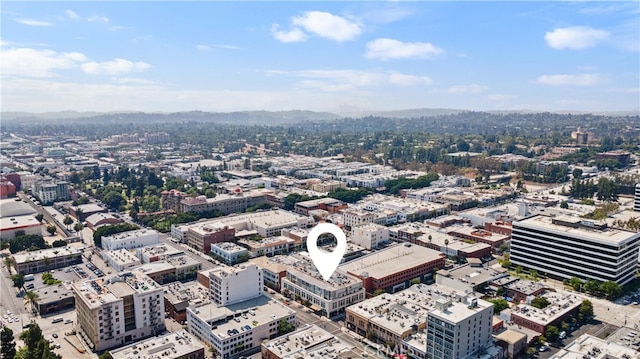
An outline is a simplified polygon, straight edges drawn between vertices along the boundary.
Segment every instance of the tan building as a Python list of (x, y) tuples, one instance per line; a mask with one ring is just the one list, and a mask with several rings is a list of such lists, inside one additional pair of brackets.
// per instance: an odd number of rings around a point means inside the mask
[(82, 250), (78, 248), (65, 246), (67, 247), (51, 248), (17, 254), (13, 254), (14, 265), (17, 272), (23, 274), (23, 275), (37, 273), (68, 266), (75, 264), (82, 263)]

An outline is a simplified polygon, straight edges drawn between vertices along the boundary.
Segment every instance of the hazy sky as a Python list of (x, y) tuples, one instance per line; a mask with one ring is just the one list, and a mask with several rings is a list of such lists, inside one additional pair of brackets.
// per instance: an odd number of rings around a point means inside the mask
[(65, 2), (3, 2), (1, 12), (2, 110), (38, 112), (65, 110), (90, 111), (134, 110), (139, 111), (172, 111), (195, 110), (214, 111), (302, 109), (337, 112), (423, 108), (567, 110), (595, 111), (640, 109), (640, 1), (629, 2), (406, 2), (402, 1), (336, 2), (167, 2), (163, 1)]

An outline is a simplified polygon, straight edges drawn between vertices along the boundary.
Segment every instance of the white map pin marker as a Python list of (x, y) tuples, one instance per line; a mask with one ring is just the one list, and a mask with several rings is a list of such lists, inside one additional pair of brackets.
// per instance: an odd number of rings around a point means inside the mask
[[(313, 228), (309, 233), (307, 237), (307, 250), (313, 262), (325, 281), (328, 281), (340, 263), (346, 250), (347, 245), (346, 241), (346, 237), (343, 231), (336, 225), (329, 223), (320, 223)], [(317, 242), (319, 236), (325, 233), (330, 233), (337, 239), (337, 245), (333, 252), (326, 252), (318, 249)]]

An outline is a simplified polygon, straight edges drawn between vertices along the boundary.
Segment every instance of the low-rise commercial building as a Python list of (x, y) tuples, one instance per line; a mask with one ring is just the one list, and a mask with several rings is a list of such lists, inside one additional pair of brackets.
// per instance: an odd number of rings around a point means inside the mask
[(75, 297), (73, 291), (63, 283), (32, 290), (37, 296), (37, 300), (33, 304), (34, 309), (42, 316), (48, 314), (57, 312), (63, 310), (74, 308), (75, 304)]
[(295, 320), (295, 312), (281, 304), (264, 296), (260, 296), (253, 299), (227, 306), (220, 307), (212, 303), (187, 308), (187, 323), (189, 332), (213, 348), (214, 356), (230, 359), (235, 359), (260, 347), (264, 339), (271, 339), (279, 335), (278, 329), (281, 319), (292, 324)]
[(103, 236), (101, 240), (103, 249), (111, 250), (124, 249), (133, 249), (151, 245), (159, 244), (159, 237), (157, 231), (149, 229), (140, 229), (138, 230), (128, 231), (115, 234), (108, 236)]
[(311, 325), (307, 325), (293, 332), (269, 341), (261, 343), (261, 355), (263, 359), (283, 359), (306, 358), (316, 357), (320, 358), (331, 357), (331, 355), (342, 351), (341, 346), (345, 347), (333, 334), (315, 325)]
[(17, 272), (23, 275), (37, 273), (81, 263), (82, 263), (82, 249), (75, 247), (64, 246), (66, 247), (51, 248), (28, 252), (13, 254), (13, 260), (14, 266)]
[(136, 254), (140, 259), (142, 263), (149, 263), (166, 259), (175, 256), (183, 254), (185, 252), (166, 243), (160, 243), (160, 244), (142, 247), (136, 249)]
[(525, 303), (520, 304), (510, 309), (503, 311), (502, 315), (510, 316), (509, 321), (515, 324), (544, 335), (548, 327), (553, 325), (560, 329), (562, 322), (567, 320), (569, 317), (577, 315), (582, 301), (571, 295), (563, 295), (551, 292), (543, 295), (551, 304), (542, 309), (537, 308)]
[(141, 264), (141, 260), (128, 250), (124, 249), (120, 249), (118, 250), (107, 250), (101, 252), (102, 257), (106, 264), (108, 265), (118, 272), (132, 269), (137, 266)]
[(171, 359), (205, 359), (205, 346), (191, 334), (185, 330), (180, 331), (169, 333), (128, 345), (124, 347), (109, 351), (109, 355), (113, 359), (148, 358), (161, 357)]
[(281, 279), (283, 293), (292, 297), (298, 298), (302, 301), (308, 301), (311, 308), (322, 316), (331, 317), (338, 315), (344, 312), (345, 308), (350, 305), (362, 301), (365, 297), (365, 293), (362, 281), (359, 278), (347, 273), (339, 268), (335, 271), (328, 281), (325, 281), (307, 256), (300, 255), (300, 260), (287, 270), (287, 276)]
[(444, 255), (437, 251), (408, 243), (393, 246), (359, 258), (340, 266), (339, 269), (359, 278), (362, 282), (367, 294), (372, 295), (375, 291), (380, 289), (389, 292), (394, 292), (409, 287), (414, 279), (421, 281), (427, 280), (435, 269), (444, 268), (445, 260)]
[(379, 244), (385, 243), (389, 241), (389, 230), (384, 226), (372, 223), (359, 226), (352, 229), (351, 241), (356, 244), (361, 246), (369, 250), (377, 248)]
[(235, 264), (247, 261), (250, 257), (249, 251), (244, 247), (243, 247), (231, 242), (224, 242), (220, 243), (215, 243), (211, 245), (211, 250), (209, 254), (216, 259), (221, 262), (228, 265), (235, 265)]
[(186, 282), (175, 281), (163, 286), (164, 292), (164, 297), (165, 309), (169, 316), (177, 322), (182, 324), (186, 323), (186, 308), (190, 306), (196, 306), (204, 303), (208, 303), (210, 299), (209, 290), (196, 281)]
[(269, 287), (279, 292), (281, 289), (281, 279), (286, 277), (288, 267), (292, 266), (300, 260), (293, 256), (278, 255), (271, 257), (264, 256), (250, 259), (250, 262), (259, 266), (263, 271), (263, 275), (264, 285)]

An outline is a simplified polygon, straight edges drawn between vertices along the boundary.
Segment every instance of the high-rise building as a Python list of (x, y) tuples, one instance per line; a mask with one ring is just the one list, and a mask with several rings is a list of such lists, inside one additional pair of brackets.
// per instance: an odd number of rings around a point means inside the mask
[(439, 298), (435, 304), (435, 310), (430, 311), (427, 315), (426, 359), (452, 359), (463, 358), (470, 354), (477, 353), (480, 349), (492, 346), (492, 327), (493, 305), (485, 301), (481, 301), (474, 297), (465, 297), (463, 302), (453, 302), (449, 299)]
[(77, 329), (80, 335), (93, 351), (99, 352), (114, 347), (138, 341), (144, 338), (157, 335), (165, 330), (163, 288), (143, 273), (139, 271), (133, 271), (107, 278), (93, 279), (71, 284), (76, 297)]
[(634, 206), (634, 211), (640, 211), (640, 183), (637, 183), (635, 187)]
[(601, 281), (613, 281), (623, 285), (634, 279), (638, 262), (638, 253), (640, 245), (640, 233), (610, 228), (606, 224), (587, 221), (577, 217), (562, 216), (554, 217), (535, 215), (513, 223), (513, 228), (511, 246), (511, 263), (559, 278), (566, 278), (577, 277), (583, 279), (593, 279)]

